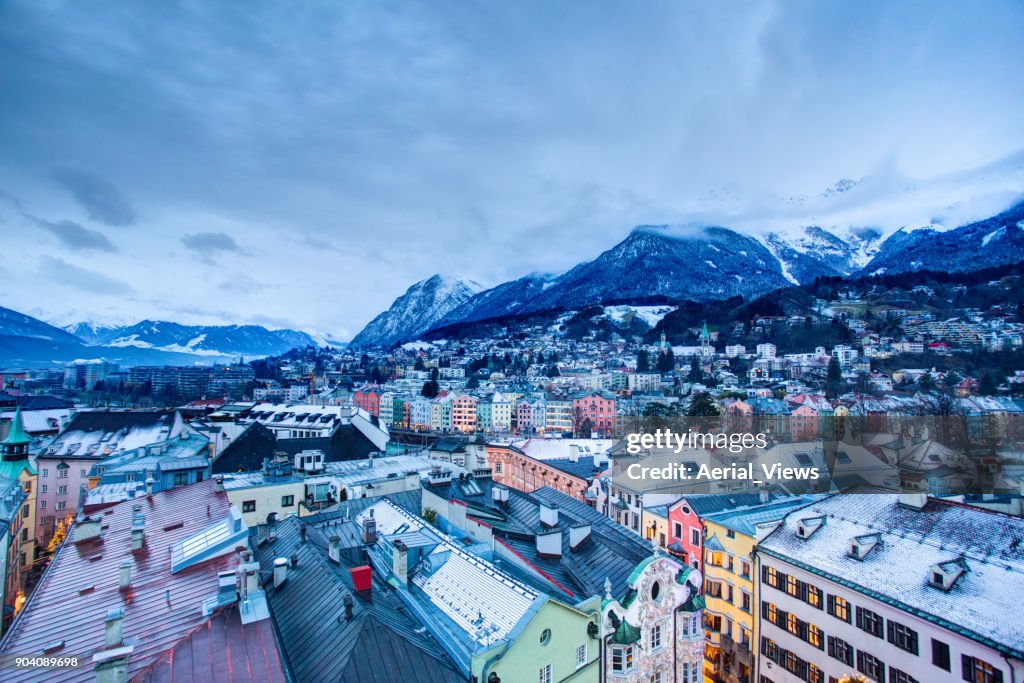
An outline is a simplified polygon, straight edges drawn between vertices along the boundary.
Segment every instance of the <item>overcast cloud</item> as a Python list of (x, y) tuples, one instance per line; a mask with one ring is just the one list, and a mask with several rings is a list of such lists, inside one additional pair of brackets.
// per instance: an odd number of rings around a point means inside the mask
[(788, 199), (815, 196), (842, 178), (874, 178), (874, 193), (1020, 164), (1024, 3), (827, 3), (823, 2), (651, 3), (569, 2), (73, 3), (24, 1), (0, 3), (0, 141), (0, 197), (6, 248), (36, 255), (42, 224), (53, 241), (36, 269), (4, 256), (0, 305), (55, 318), (111, 315), (192, 322), (271, 322), (348, 338), (413, 282), (440, 270), (491, 285), (533, 271), (559, 272), (621, 240), (634, 224), (713, 219), (757, 227), (763, 214), (786, 215)]

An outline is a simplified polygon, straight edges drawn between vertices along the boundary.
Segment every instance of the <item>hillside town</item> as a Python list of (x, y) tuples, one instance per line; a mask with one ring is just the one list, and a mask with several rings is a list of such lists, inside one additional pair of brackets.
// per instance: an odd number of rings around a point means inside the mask
[[(852, 314), (859, 300), (848, 292), (829, 318), (760, 315), (739, 323), (701, 322), (672, 342), (655, 327), (672, 307), (607, 307), (604, 319), (647, 323), (641, 334), (608, 333), (564, 314), (552, 324), (510, 326), (505, 336), (409, 342), (386, 349), (297, 349), (283, 356), (202, 368), (72, 363), (59, 370), (2, 370), (3, 632), (0, 657), (9, 680), (161, 680), (186, 666), (197, 680), (218, 680), (242, 666), (251, 680), (595, 681), (764, 683), (786, 681), (1014, 681), (1024, 675), (1024, 624), (999, 617), (1024, 573), (1024, 371), (1000, 372), (987, 354), (1008, 355), (1022, 344), (1016, 315), (973, 312), (942, 322), (905, 310), (897, 337)], [(624, 437), (660, 419), (729, 416), (771, 436), (764, 458), (828, 467), (833, 477), (813, 490), (781, 485), (713, 492), (622, 480), (614, 465), (631, 460)], [(979, 421), (983, 451), (972, 456), (914, 419), (955, 416)], [(855, 443), (842, 419), (885, 416), (887, 432)], [(815, 341), (840, 326), (843, 343), (793, 350), (788, 330)], [(728, 455), (711, 448), (683, 452), (689, 462), (725, 463)], [(51, 668), (20, 669), (11, 662), (30, 656)], [(838, 460), (829, 460), (827, 443), (839, 441)], [(891, 486), (893, 464), (903, 486)]]

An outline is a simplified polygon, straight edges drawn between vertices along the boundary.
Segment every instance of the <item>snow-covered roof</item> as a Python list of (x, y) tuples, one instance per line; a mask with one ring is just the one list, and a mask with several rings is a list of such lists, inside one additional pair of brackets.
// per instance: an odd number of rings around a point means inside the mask
[[(878, 493), (876, 488), (864, 493), (834, 495), (788, 515), (778, 529), (764, 539), (759, 546), (764, 553), (803, 568), (985, 644), (1018, 657), (1024, 656), (1024, 621), (1008, 617), (1007, 597), (1015, 594), (1024, 583), (1024, 519), (930, 498), (922, 510), (901, 504), (898, 494)], [(963, 558), (968, 568), (948, 592), (928, 584), (933, 566)], [(868, 556), (858, 560), (847, 556), (852, 538), (878, 533), (880, 541)], [(801, 538), (796, 531), (799, 519), (824, 515), (826, 524), (809, 537)]]

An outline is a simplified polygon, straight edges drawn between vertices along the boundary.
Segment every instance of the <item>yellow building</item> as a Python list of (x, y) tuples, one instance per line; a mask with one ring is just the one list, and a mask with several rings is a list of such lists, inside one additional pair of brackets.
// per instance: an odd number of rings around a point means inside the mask
[(668, 505), (661, 505), (648, 508), (643, 508), (641, 515), (641, 532), (644, 538), (651, 541), (655, 545), (663, 549), (667, 547), (669, 537), (668, 516)]
[(3, 592), (5, 604), (13, 606), (16, 614), (27, 599), (25, 592), (25, 582), (38, 554), (35, 537), (36, 499), (36, 468), (29, 456), (30, 436), (25, 432), (19, 407), (16, 411), (7, 435), (0, 444), (0, 479), (17, 480), (25, 492), (20, 510), (12, 513), (8, 551), (7, 584)]
[(704, 677), (705, 682), (754, 683), (756, 670), (757, 612), (759, 601), (754, 566), (753, 552), (757, 542), (775, 528), (786, 514), (813, 501), (811, 497), (793, 497), (708, 515), (704, 519), (706, 538), (704, 545), (705, 595), (705, 654)]

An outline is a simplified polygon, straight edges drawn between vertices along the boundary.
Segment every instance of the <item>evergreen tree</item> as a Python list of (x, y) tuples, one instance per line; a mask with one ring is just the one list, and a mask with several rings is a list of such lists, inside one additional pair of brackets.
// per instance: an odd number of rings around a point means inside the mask
[(710, 417), (719, 415), (719, 407), (707, 392), (701, 392), (693, 396), (686, 414), (691, 417)]
[(647, 372), (649, 369), (649, 354), (646, 348), (640, 348), (637, 353), (637, 372)]
[(917, 382), (919, 390), (925, 393), (931, 392), (935, 387), (935, 381), (930, 372), (925, 372), (918, 380)]
[(439, 394), (440, 390), (439, 383), (435, 380), (432, 379), (426, 382), (425, 382), (421, 390), (421, 395), (428, 398), (433, 399)]
[(981, 377), (979, 381), (979, 393), (984, 396), (991, 396), (995, 394), (997, 390), (997, 388), (995, 380), (991, 374), (986, 371)]
[(657, 361), (657, 370), (660, 372), (669, 372), (675, 369), (675, 358), (671, 347), (660, 354)]

